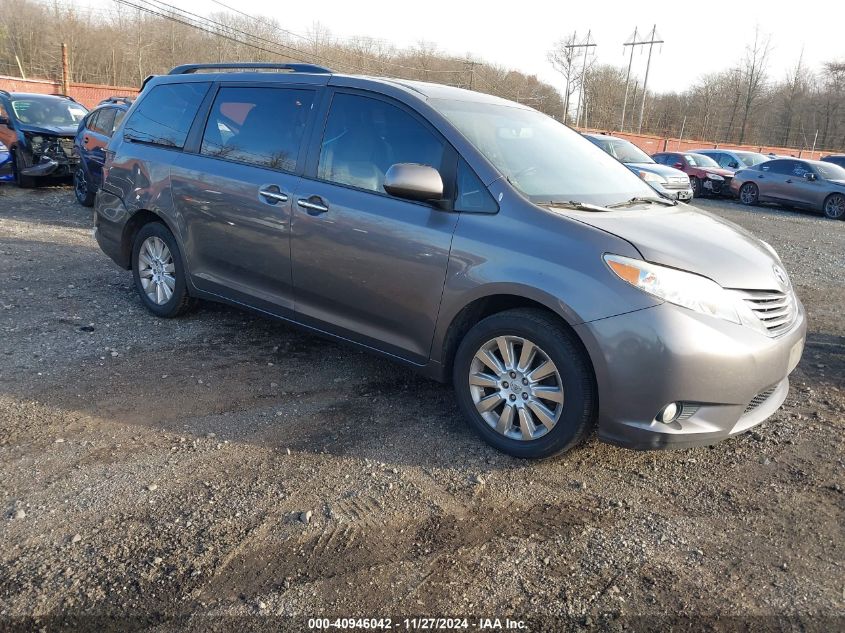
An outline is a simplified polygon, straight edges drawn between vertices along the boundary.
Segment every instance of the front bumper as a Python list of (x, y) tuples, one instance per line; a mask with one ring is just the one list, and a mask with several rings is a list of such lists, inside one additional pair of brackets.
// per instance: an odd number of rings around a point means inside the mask
[[(797, 317), (791, 328), (776, 338), (771, 338), (740, 325), (708, 317), (668, 303), (634, 312), (579, 325), (576, 329), (587, 347), (594, 365), (599, 393), (598, 433), (601, 440), (635, 449), (681, 448), (710, 444), (747, 430), (771, 416), (785, 400), (788, 390), (788, 376), (800, 359), (806, 334), (806, 319), (803, 307), (797, 299)], [(657, 422), (654, 418), (664, 406), (673, 402), (684, 403), (682, 418), (668, 424)]]
[(653, 183), (649, 182), (648, 184), (661, 194), (671, 199), (674, 199), (680, 201), (690, 201), (693, 197), (693, 191), (689, 184), (685, 187), (680, 188), (676, 187), (667, 187), (660, 183)]
[(702, 188), (708, 193), (715, 196), (719, 196), (730, 195), (732, 190), (732, 182), (733, 178), (727, 176), (720, 180), (716, 180), (707, 178), (702, 181)]
[(72, 138), (56, 137), (44, 141), (42, 145), (33, 152), (25, 151), (21, 154), (24, 164), (20, 168), (21, 175), (29, 177), (66, 176), (74, 172), (79, 163), (79, 158), (72, 150)]

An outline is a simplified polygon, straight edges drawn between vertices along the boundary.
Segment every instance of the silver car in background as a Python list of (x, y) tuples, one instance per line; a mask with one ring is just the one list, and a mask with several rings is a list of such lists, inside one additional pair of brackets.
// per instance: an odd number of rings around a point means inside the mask
[(752, 167), (772, 159), (772, 157), (761, 153), (743, 150), (723, 149), (698, 149), (691, 152), (700, 154), (710, 157), (721, 167), (726, 169), (735, 170)]
[(737, 172), (731, 184), (731, 190), (743, 204), (752, 205), (762, 202), (774, 202), (820, 212), (830, 219), (842, 219), (845, 215), (845, 168), (828, 162), (787, 158), (771, 160)]
[(584, 133), (586, 138), (622, 163), (659, 193), (668, 198), (686, 202), (693, 198), (693, 190), (691, 186), (689, 177), (683, 172), (675, 168), (659, 164), (641, 149), (629, 141), (613, 136), (602, 134)]

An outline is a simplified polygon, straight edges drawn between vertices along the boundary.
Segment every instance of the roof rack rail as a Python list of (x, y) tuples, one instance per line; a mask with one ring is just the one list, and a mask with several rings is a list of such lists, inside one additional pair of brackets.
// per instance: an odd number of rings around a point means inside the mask
[(234, 61), (233, 63), (210, 63), (188, 64), (178, 66), (172, 69), (168, 74), (173, 75), (194, 73), (199, 70), (236, 70), (240, 69), (249, 70), (283, 70), (291, 72), (296, 72), (320, 74), (332, 74), (331, 70), (321, 66), (311, 64), (299, 63), (282, 64), (278, 63), (246, 62), (239, 63)]
[(111, 96), (107, 98), (100, 101), (97, 105), (102, 105), (110, 103), (123, 103), (130, 106), (133, 102), (133, 98), (128, 96)]

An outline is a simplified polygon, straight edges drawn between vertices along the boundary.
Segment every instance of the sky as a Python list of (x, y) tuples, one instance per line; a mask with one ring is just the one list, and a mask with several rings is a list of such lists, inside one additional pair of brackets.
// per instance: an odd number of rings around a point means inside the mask
[[(757, 24), (762, 34), (771, 35), (770, 77), (780, 80), (795, 66), (803, 50), (804, 63), (816, 70), (825, 61), (845, 58), (845, 38), (841, 35), (845, 17), (845, 0), (814, 0), (805, 4), (779, 0), (742, 0), (730, 2), (688, 2), (596, 0), (541, 2), (536, 0), (498, 1), (423, 0), (419, 2), (328, 0), (281, 2), (277, 0), (220, 0), (244, 12), (276, 18), (284, 28), (305, 35), (316, 22), (337, 37), (367, 36), (384, 40), (402, 48), (424, 41), (435, 44), (442, 52), (471, 57), (535, 75), (559, 88), (562, 80), (545, 58), (555, 42), (576, 30), (580, 40), (591, 30), (597, 62), (626, 66), (628, 59), (622, 45), (636, 29), (649, 33), (654, 24), (665, 43), (654, 48), (648, 87), (658, 91), (683, 91), (704, 74), (726, 69), (742, 60), (746, 45), (752, 41)], [(202, 15), (226, 10), (211, 0), (167, 0), (171, 4)], [(644, 75), (648, 47), (640, 47), (633, 60), (633, 74)], [(109, 0), (80, 0), (80, 4), (105, 3), (114, 6)]]

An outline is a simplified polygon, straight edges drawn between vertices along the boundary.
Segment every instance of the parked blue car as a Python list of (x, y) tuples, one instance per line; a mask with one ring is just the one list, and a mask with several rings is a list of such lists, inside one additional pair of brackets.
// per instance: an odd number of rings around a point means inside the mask
[(11, 154), (8, 148), (4, 143), (0, 142), (0, 182), (10, 182), (14, 181), (13, 164), (11, 158)]
[(113, 133), (132, 103), (132, 99), (128, 97), (111, 97), (99, 103), (96, 108), (89, 112), (81, 122), (74, 140), (74, 154), (79, 157), (79, 165), (74, 174), (74, 190), (78, 202), (84, 206), (93, 206), (96, 193), (102, 182), (102, 171), (105, 160), (105, 149)]

